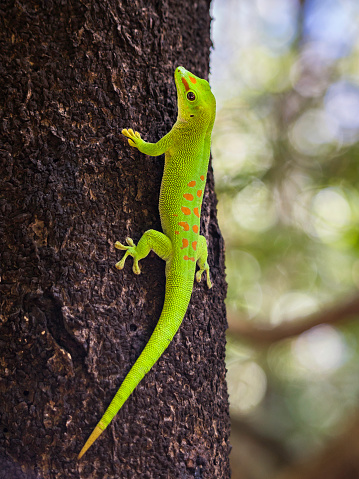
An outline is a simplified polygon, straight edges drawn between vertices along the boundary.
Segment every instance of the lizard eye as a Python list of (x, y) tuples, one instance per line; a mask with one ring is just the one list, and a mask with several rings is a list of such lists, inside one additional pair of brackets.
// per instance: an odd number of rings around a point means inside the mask
[(191, 91), (187, 93), (187, 99), (190, 101), (194, 101), (196, 98), (195, 94)]

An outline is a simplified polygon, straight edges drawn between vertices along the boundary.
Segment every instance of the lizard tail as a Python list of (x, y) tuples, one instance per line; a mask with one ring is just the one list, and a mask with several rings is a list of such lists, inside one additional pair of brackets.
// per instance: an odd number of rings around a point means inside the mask
[(179, 328), (186, 312), (190, 300), (193, 284), (193, 279), (190, 281), (183, 281), (182, 284), (176, 285), (166, 282), (166, 293), (162, 312), (157, 325), (143, 351), (125, 378), (122, 384), (101, 419), (89, 437), (79, 454), (77, 459), (80, 459), (106, 428), (121, 408), (125, 402), (142, 379), (157, 361), (166, 349)]
[(92, 432), (85, 444), (78, 455), (78, 459), (80, 459), (84, 455), (87, 450), (96, 440), (102, 433), (106, 427), (107, 426), (102, 427), (100, 426), (101, 422), (101, 420), (99, 423)]

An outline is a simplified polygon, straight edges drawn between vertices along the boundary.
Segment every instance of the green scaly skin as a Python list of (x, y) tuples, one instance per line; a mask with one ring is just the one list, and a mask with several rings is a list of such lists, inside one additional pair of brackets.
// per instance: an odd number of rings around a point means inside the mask
[[(139, 133), (129, 129), (122, 130), (122, 134), (127, 137), (130, 145), (148, 156), (157, 156), (165, 153), (165, 164), (159, 200), (159, 209), (163, 233), (153, 230), (146, 231), (136, 246), (130, 238), (126, 239), (127, 245), (116, 242), (115, 247), (126, 252), (123, 258), (116, 265), (117, 269), (122, 269), (128, 256), (133, 256), (133, 272), (140, 275), (139, 261), (147, 256), (151, 249), (166, 262), (166, 289), (163, 309), (157, 325), (145, 348), (126, 377), (106, 411), (82, 449), (78, 457), (80, 458), (109, 424), (141, 380), (165, 351), (181, 324), (189, 303), (193, 287), (194, 275), (200, 283), (202, 272), (206, 272), (207, 286), (211, 288), (211, 284), (207, 259), (207, 246), (205, 237), (199, 234), (201, 209), (210, 153), (211, 134), (215, 118), (216, 103), (207, 81), (197, 77), (182, 67), (177, 67), (174, 74), (177, 91), (178, 107), (178, 118), (171, 131), (156, 143), (144, 142)], [(195, 275), (196, 262), (200, 268)]]

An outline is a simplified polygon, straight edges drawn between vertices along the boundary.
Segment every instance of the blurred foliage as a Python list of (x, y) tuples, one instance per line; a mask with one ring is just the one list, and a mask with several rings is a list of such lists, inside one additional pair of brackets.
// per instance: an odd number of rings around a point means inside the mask
[[(342, 301), (357, 291), (359, 282), (359, 3), (355, 0), (215, 0), (213, 6), (213, 48), (210, 80), (219, 106), (213, 137), (212, 149), (219, 207), (219, 220), (226, 244), (227, 279), (229, 284), (227, 304), (229, 316), (233, 322), (246, 320), (267, 328), (288, 321), (293, 321)], [(311, 329), (296, 338), (276, 343), (267, 348), (244, 343), (229, 332), (227, 363), (232, 414), (241, 416), (269, 435), (284, 442), (294, 455), (299, 456), (313, 450), (331, 436), (340, 432), (346, 418), (358, 408), (359, 390), (359, 326), (353, 321), (344, 327), (324, 325)]]

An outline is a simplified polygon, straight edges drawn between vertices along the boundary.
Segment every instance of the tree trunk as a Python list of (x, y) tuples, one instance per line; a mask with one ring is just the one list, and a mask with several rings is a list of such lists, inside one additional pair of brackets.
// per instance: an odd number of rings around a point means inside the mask
[(226, 320), (223, 242), (217, 223), (212, 169), (209, 173), (202, 213), (202, 232), (209, 242), (209, 260), (214, 286), (211, 291), (203, 284), (195, 285), (189, 309), (178, 333), (160, 360), (139, 385), (115, 419), (80, 462), (76, 456), (151, 335), (161, 311), (164, 295), (164, 263), (154, 254), (142, 261), (142, 275), (134, 275), (129, 260), (122, 272), (113, 267), (123, 254), (114, 249), (114, 243), (130, 235), (136, 243), (146, 229), (160, 229), (158, 201), (164, 157), (149, 158), (130, 148), (120, 132), (123, 127), (136, 128), (147, 141), (156, 141), (169, 131), (177, 116), (176, 96), (173, 75), (175, 67), (181, 64), (197, 75), (207, 78), (210, 46), (209, 0), (178, 2), (102, 0), (2, 0), (0, 7), (0, 103), (1, 158), (0, 169), (1, 252), (0, 383), (0, 478), (229, 478), (229, 420), (224, 358)]

